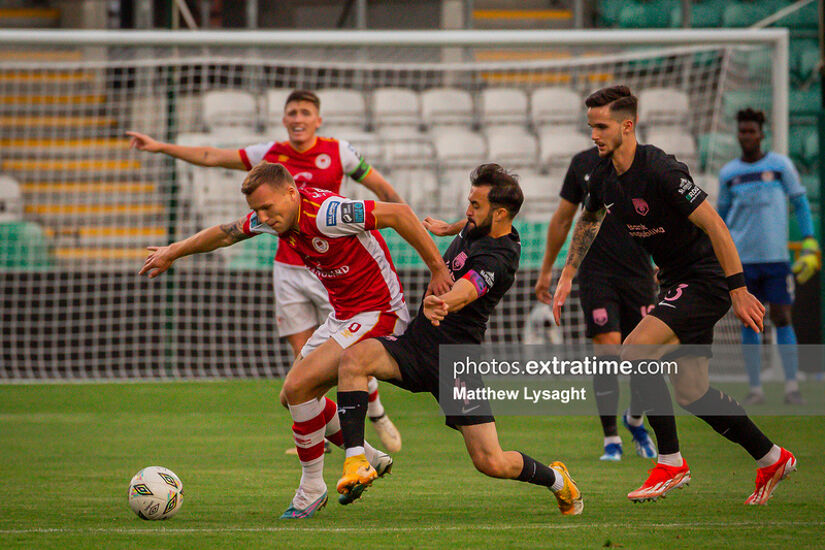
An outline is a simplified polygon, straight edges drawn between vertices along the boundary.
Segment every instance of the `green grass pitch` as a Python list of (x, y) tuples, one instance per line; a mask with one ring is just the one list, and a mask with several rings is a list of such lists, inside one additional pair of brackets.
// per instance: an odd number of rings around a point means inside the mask
[[(594, 417), (500, 417), (498, 430), (504, 448), (521, 450), (541, 460), (564, 460), (585, 494), (585, 511), (580, 517), (561, 517), (549, 491), (518, 482), (489, 479), (474, 470), (459, 435), (446, 427), (430, 395), (413, 395), (382, 384), (382, 398), (405, 441), (390, 477), (379, 480), (356, 505), (341, 507), (331, 493), (330, 504), (313, 519), (291, 523), (277, 519), (289, 503), (300, 475), (297, 458), (283, 454), (291, 442), (290, 419), (277, 403), (278, 381), (232, 381), (226, 382), (0, 386), (0, 547), (7, 548), (443, 548), (789, 548), (822, 548), (825, 523), (825, 423), (822, 417), (764, 417), (757, 420), (767, 434), (796, 453), (800, 471), (781, 484), (767, 507), (746, 507), (742, 503), (753, 487), (755, 467), (744, 451), (722, 439), (696, 418), (678, 418), (683, 451), (694, 473), (691, 486), (655, 503), (631, 504), (624, 495), (642, 482), (651, 463), (634, 455), (625, 433), (625, 460), (608, 464), (598, 462), (601, 440), (598, 422)], [(161, 464), (178, 473), (185, 486), (185, 500), (179, 515), (166, 522), (145, 522), (133, 515), (126, 502), (128, 480), (142, 467)], [(337, 450), (327, 456), (326, 481), (333, 494), (344, 456)], [(378, 440), (368, 426), (367, 437)]]

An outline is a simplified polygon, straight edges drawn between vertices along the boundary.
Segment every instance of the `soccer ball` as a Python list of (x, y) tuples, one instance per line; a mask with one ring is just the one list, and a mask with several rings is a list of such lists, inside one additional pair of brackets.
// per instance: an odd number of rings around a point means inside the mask
[(131, 508), (142, 520), (165, 520), (175, 515), (181, 507), (183, 500), (183, 489), (181, 481), (175, 473), (166, 468), (158, 466), (152, 466), (140, 470), (131, 480), (128, 491), (128, 501)]

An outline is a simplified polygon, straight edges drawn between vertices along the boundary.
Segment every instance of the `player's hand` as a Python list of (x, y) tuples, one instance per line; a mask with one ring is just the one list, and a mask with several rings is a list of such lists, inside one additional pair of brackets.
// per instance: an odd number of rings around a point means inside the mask
[(423, 312), (426, 318), (429, 319), (434, 326), (439, 326), (441, 320), (442, 320), (447, 316), (449, 308), (448, 304), (440, 298), (434, 295), (428, 295), (423, 302)]
[(803, 242), (801, 251), (799, 256), (792, 266), (792, 270), (800, 284), (804, 284), (814, 276), (814, 274), (820, 270), (821, 266), (820, 250), (818, 242), (812, 237), (808, 237)]
[(565, 276), (563, 272), (557, 285), (552, 304), (553, 308), (554, 320), (557, 326), (561, 326), (560, 320), (561, 314), (561, 309), (570, 293), (572, 288), (572, 279)]
[(431, 274), (431, 278), (425, 296), (434, 295), (439, 296), (446, 293), (452, 288), (454, 281), (452, 274), (443, 262), (441, 266)]
[(171, 266), (175, 259), (172, 254), (169, 246), (160, 247), (152, 246), (147, 248), (150, 252), (138, 274), (141, 275), (147, 274), (150, 279), (158, 276), (167, 270)]
[(763, 332), (763, 321), (765, 312), (765, 308), (761, 302), (754, 296), (747, 291), (746, 287), (741, 287), (730, 292), (732, 303), (732, 307), (736, 316), (741, 320), (744, 325), (749, 327), (756, 332)]
[(460, 230), (460, 226), (457, 231), (455, 226), (461, 224), (451, 224), (447, 222), (430, 217), (426, 217), (422, 222), (425, 228), (434, 235), (439, 236), (449, 236), (457, 234)]
[(551, 281), (552, 283), (552, 272), (545, 273), (541, 272), (539, 276), (538, 280), (535, 286), (535, 293), (539, 301), (548, 305), (552, 303), (552, 298), (549, 292)]
[(155, 140), (149, 136), (135, 131), (129, 131), (125, 134), (131, 137), (130, 148), (153, 153), (160, 152), (161, 148), (161, 142)]

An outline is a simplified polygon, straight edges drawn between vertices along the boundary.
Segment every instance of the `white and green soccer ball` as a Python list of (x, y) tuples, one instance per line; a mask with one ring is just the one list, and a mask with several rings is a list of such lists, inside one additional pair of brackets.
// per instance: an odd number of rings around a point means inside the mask
[(128, 492), (128, 501), (131, 508), (142, 520), (165, 520), (175, 515), (181, 507), (183, 500), (183, 489), (181, 481), (175, 473), (166, 468), (158, 466), (150, 466), (139, 471), (131, 480)]

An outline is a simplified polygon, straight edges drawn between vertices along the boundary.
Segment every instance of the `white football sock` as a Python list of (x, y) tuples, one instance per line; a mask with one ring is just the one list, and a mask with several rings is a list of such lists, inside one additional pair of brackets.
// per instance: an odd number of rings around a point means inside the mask
[(669, 454), (659, 454), (657, 463), (675, 467), (681, 467), (683, 463), (683, 458), (680, 452)]
[(756, 461), (759, 468), (763, 468), (774, 464), (780, 459), (781, 453), (781, 448), (774, 444), (770, 450), (766, 455)]
[(375, 418), (383, 416), (385, 411), (378, 394), (378, 383), (377, 379), (373, 377), (369, 377), (368, 382), (368, 391), (369, 397), (367, 415), (371, 418)]
[(606, 446), (613, 443), (621, 445), (622, 441), (620, 437), (621, 436), (615, 435), (617, 436), (608, 436), (604, 437), (604, 445)]

